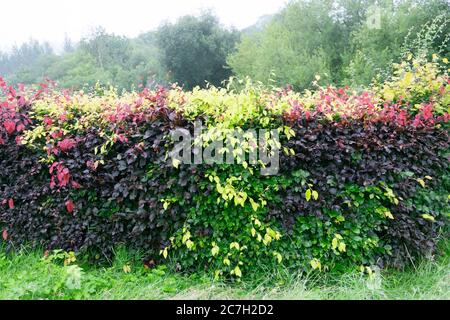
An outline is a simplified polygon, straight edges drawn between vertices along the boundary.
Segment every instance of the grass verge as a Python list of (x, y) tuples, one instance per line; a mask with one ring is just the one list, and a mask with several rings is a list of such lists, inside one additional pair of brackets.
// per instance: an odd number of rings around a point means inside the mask
[(229, 283), (213, 281), (209, 276), (196, 274), (187, 275), (169, 272), (163, 265), (151, 270), (144, 268), (137, 257), (124, 250), (118, 250), (114, 263), (108, 268), (79, 267), (76, 261), (68, 266), (43, 258), (42, 252), (35, 250), (31, 251), (23, 249), (13, 254), (7, 254), (0, 247), (0, 299), (184, 299), (358, 299), (450, 299), (450, 242), (446, 241), (442, 247), (442, 255), (425, 260), (406, 270), (386, 270), (371, 277), (357, 273), (349, 273), (341, 275), (321, 274), (298, 275), (283, 269), (277, 271), (258, 274), (251, 280), (234, 283)]

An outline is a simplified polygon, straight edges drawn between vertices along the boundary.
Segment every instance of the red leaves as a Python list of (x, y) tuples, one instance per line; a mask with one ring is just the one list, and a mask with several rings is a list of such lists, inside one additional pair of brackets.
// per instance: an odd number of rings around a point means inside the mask
[(82, 187), (78, 182), (74, 181), (72, 181), (72, 187), (75, 189), (80, 189)]
[(51, 126), (53, 124), (53, 120), (49, 117), (46, 115), (43, 120), (44, 122), (47, 126)]
[(50, 183), (50, 188), (53, 189), (56, 185), (54, 177), (52, 175)]
[(22, 136), (16, 136), (15, 140), (17, 145), (21, 145), (22, 143)]
[(53, 173), (55, 168), (56, 168), (61, 164), (58, 162), (54, 162), (49, 168), (49, 173), (51, 174)]
[(59, 181), (59, 185), (62, 187), (66, 186), (69, 182), (70, 176), (69, 169), (65, 168), (62, 168), (64, 169), (58, 170), (57, 177)]
[(373, 123), (392, 123), (399, 127), (405, 127), (409, 126), (427, 128), (432, 127), (441, 122), (447, 122), (449, 117), (444, 114), (438, 115), (434, 109), (434, 102), (433, 98), (420, 106), (416, 115), (413, 108), (408, 102), (402, 102), (401, 96), (398, 103), (385, 102), (382, 106), (372, 93), (365, 91), (360, 94), (351, 94), (342, 89), (329, 88), (321, 88), (311, 102), (312, 107), (308, 109), (303, 106), (301, 101), (293, 99), (289, 100), (290, 108), (284, 113), (284, 119), (290, 122), (295, 122), (303, 119), (310, 120), (314, 118), (328, 119), (331, 121), (342, 124), (351, 119), (362, 121), (366, 124)]
[(25, 128), (25, 127), (22, 123), (18, 123), (16, 127), (17, 132), (22, 132)]
[(429, 104), (422, 106), (418, 113), (415, 117), (413, 123), (412, 123), (414, 127), (425, 126), (429, 125), (432, 126), (434, 125), (435, 121), (433, 114), (433, 105), (434, 104), (430, 103)]
[(128, 142), (128, 138), (125, 135), (116, 133), (116, 136), (114, 138), (114, 143), (118, 142), (116, 141), (118, 140), (123, 143), (127, 143)]
[(5, 242), (8, 238), (8, 232), (5, 228), (2, 233), (2, 237)]
[(73, 139), (65, 139), (63, 140), (58, 142), (58, 144), (57, 144), (61, 151), (66, 152), (75, 147), (76, 143), (77, 142)]
[(62, 131), (58, 130), (57, 131), (53, 131), (51, 134), (51, 137), (55, 139), (62, 137), (63, 133)]
[(6, 86), (6, 82), (5, 82), (3, 77), (0, 77), (0, 88), (4, 89), (7, 85)]
[(72, 200), (69, 200), (65, 202), (66, 209), (68, 212), (69, 213), (73, 213), (75, 206)]
[(11, 198), (7, 200), (6, 199), (1, 202), (2, 205), (8, 204), (9, 209), (13, 209), (14, 207), (14, 200)]
[[(50, 166), (49, 171), (50, 174), (53, 174), (56, 168), (56, 176), (58, 180), (58, 185), (61, 187), (67, 186), (69, 182), (71, 176), (70, 175), (69, 169), (64, 167), (61, 162), (55, 162)], [(50, 186), (52, 188), (56, 185), (55, 181), (54, 176), (52, 176)]]
[(397, 124), (401, 126), (406, 126), (407, 122), (407, 111), (403, 109), (404, 110), (401, 110), (397, 117)]
[(3, 125), (8, 134), (10, 135), (15, 131), (16, 125), (14, 121), (10, 120), (7, 120), (3, 122)]
[(67, 117), (65, 113), (63, 114), (61, 114), (59, 118), (60, 121), (63, 122), (67, 121)]

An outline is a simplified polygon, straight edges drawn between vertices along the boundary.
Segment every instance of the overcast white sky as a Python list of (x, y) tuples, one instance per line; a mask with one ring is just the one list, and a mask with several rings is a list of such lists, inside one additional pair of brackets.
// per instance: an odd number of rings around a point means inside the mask
[(219, 17), (222, 23), (227, 26), (234, 26), (240, 29), (252, 25), (262, 15), (276, 12), (288, 1), (284, 0), (12, 0), (0, 2), (0, 49), (8, 49), (14, 44), (20, 44), (31, 38), (48, 41), (53, 45), (62, 45), (66, 33), (75, 42), (88, 33), (94, 26), (104, 26), (107, 31), (122, 35), (135, 36), (142, 32), (155, 29), (164, 20), (174, 21), (178, 17), (188, 14), (197, 14), (203, 9), (211, 8)]

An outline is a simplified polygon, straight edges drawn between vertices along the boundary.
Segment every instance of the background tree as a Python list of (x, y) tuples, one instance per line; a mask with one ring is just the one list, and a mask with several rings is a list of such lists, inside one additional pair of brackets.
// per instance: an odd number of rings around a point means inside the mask
[[(450, 3), (446, 0), (403, 0), (394, 2), (390, 1), (383, 1), (379, 4), (380, 22), (379, 26), (368, 25), (365, 20), (351, 33), (351, 51), (344, 69), (344, 77), (343, 82), (355, 86), (369, 84), (376, 75), (387, 76), (392, 63), (400, 60), (403, 53), (407, 51), (417, 54), (425, 50), (430, 54), (439, 53), (445, 56), (450, 52), (447, 43), (443, 49), (439, 47), (445, 43), (444, 37), (450, 35)], [(429, 39), (426, 43), (422, 37)]]
[(161, 26), (158, 30), (157, 34), (158, 44), (161, 50), (161, 60), (166, 69), (170, 74), (170, 80), (185, 85), (186, 88), (191, 88), (198, 85), (203, 87), (206, 81), (219, 86), (221, 81), (227, 78), (231, 75), (231, 71), (226, 65), (226, 57), (233, 51), (235, 44), (239, 36), (238, 32), (234, 30), (228, 30), (220, 26), (217, 18), (209, 13), (207, 13), (198, 17), (190, 16), (181, 17), (175, 24), (168, 23)]
[[(401, 0), (397, 1), (387, 0), (297, 0), (289, 3), (279, 14), (275, 15), (262, 31), (245, 36), (237, 46), (237, 51), (228, 57), (228, 62), (237, 76), (248, 76), (264, 82), (274, 81), (279, 85), (292, 84), (298, 89), (309, 88), (317, 73), (321, 76), (321, 81), (338, 85), (349, 84), (354, 86), (367, 85), (377, 74), (383, 74), (385, 70), (390, 70), (391, 63), (399, 60), (408, 42), (415, 43), (415, 47), (419, 46), (416, 40), (423, 33), (420, 46), (425, 45), (430, 51), (440, 51), (444, 55), (448, 54), (448, 46), (441, 48), (445, 38), (450, 32), (450, 6), (448, 0)], [(370, 18), (375, 18), (379, 23), (368, 23)], [(441, 17), (437, 23), (432, 23), (437, 16)], [(439, 34), (435, 35), (438, 28)]]

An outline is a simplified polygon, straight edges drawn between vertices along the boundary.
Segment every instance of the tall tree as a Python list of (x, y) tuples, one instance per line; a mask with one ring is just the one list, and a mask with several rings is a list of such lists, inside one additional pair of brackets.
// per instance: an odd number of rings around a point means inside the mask
[[(391, 63), (399, 60), (406, 41), (415, 41), (422, 29), (439, 15), (449, 16), (449, 0), (296, 0), (289, 3), (262, 31), (244, 37), (237, 47), (237, 51), (228, 58), (228, 63), (238, 76), (248, 76), (264, 82), (275, 80), (278, 85), (292, 84), (298, 89), (308, 88), (315, 79), (315, 75), (320, 74), (322, 84), (329, 83), (340, 85), (349, 84), (356, 86), (370, 83), (375, 76), (390, 68)], [(443, 18), (437, 23), (441, 33), (437, 36), (431, 34), (435, 28), (432, 26), (422, 42), (429, 46), (431, 51), (437, 51), (444, 41), (444, 37), (449, 34), (449, 26)]]
[(172, 81), (185, 85), (186, 88), (192, 88), (197, 85), (204, 86), (206, 81), (216, 85), (220, 85), (221, 81), (228, 78), (232, 73), (226, 65), (226, 58), (233, 50), (240, 34), (234, 30), (227, 30), (220, 25), (216, 17), (208, 13), (206, 13), (198, 17), (192, 16), (186, 16), (181, 18), (174, 24), (166, 23), (159, 28), (157, 33), (159, 46), (161, 50), (161, 59), (165, 67), (169, 73)]

